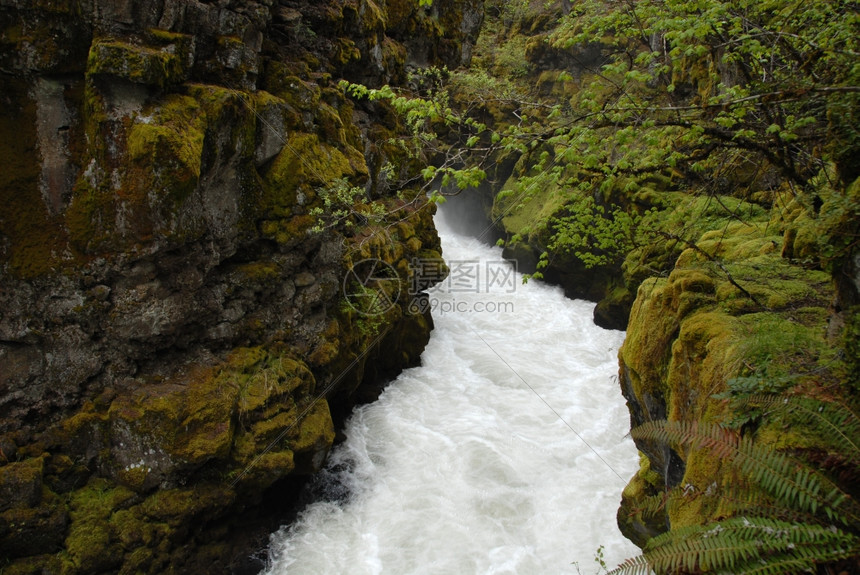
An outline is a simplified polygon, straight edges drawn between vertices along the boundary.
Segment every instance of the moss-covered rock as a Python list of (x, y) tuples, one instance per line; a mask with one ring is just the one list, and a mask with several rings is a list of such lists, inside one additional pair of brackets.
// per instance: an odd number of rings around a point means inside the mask
[(59, 501), (54, 500), (32, 507), (11, 508), (0, 513), (0, 552), (4, 557), (12, 559), (42, 555), (48, 553), (57, 553), (63, 548), (66, 531), (69, 520), (69, 513)]
[(105, 480), (94, 480), (87, 486), (73, 493), (70, 502), (70, 513), (71, 523), (65, 543), (65, 548), (77, 570), (84, 572), (96, 572), (108, 570), (118, 567), (122, 562), (121, 546), (119, 540), (112, 536), (109, 521), (112, 514), (119, 509), (129, 506), (134, 502), (134, 493), (122, 487), (115, 487)]
[[(92, 76), (106, 75), (134, 82), (164, 88), (171, 84), (178, 83), (186, 79), (189, 71), (187, 67), (193, 57), (189, 49), (194, 43), (179, 35), (174, 35), (177, 39), (182, 38), (182, 42), (172, 42), (166, 46), (158, 48), (106, 38), (98, 38), (93, 41), (87, 60), (87, 73)], [(154, 32), (155, 37), (160, 40), (168, 40), (173, 39), (165, 33)]]
[[(356, 401), (371, 398), (385, 380), (418, 360), (432, 325), (428, 317), (408, 315), (411, 258), (440, 254), (429, 204), (401, 200), (381, 170), (388, 161), (406, 156), (393, 142), (401, 128), (385, 106), (359, 107), (337, 88), (337, 79), (403, 80), (408, 62), (457, 65), (480, 24), (481, 2), (445, 1), (442, 13), (409, 3), (301, 3), (301, 10), (253, 2), (242, 4), (40, 2), (0, 7), (0, 62), (7, 75), (0, 124), (4, 179), (0, 184), (0, 306), (10, 311), (0, 316), (0, 492), (0, 550), (10, 571), (176, 573), (185, 565), (227, 565), (234, 541), (251, 541), (231, 523), (238, 515), (259, 526), (271, 507), (264, 502), (295, 497), (297, 476), (319, 470), (334, 440), (335, 427)], [(358, 257), (381, 257), (397, 270), (403, 293), (390, 312), (376, 319), (341, 313), (343, 278)], [(320, 193), (342, 179), (367, 191), (351, 209), (394, 211), (387, 221), (317, 232)], [(397, 177), (411, 179), (417, 164), (413, 159)], [(194, 563), (195, 548), (206, 559)]]
[(617, 513), (617, 522), (623, 534), (637, 545), (641, 547), (651, 538), (656, 536), (665, 531), (667, 527), (665, 518), (655, 514), (644, 513), (636, 507), (637, 503), (658, 495), (664, 492), (663, 476), (651, 469), (651, 461), (645, 454), (640, 452), (640, 467), (636, 474), (630, 480), (623, 491), (621, 504)]
[[(828, 274), (796, 264), (782, 248), (783, 237), (768, 213), (753, 208), (747, 221), (724, 222), (719, 228), (705, 231), (678, 254), (669, 277), (643, 280), (632, 308), (626, 340), (619, 353), (622, 387), (635, 424), (665, 418), (675, 421), (731, 422), (737, 415), (727, 402), (715, 397), (733, 388), (734, 382), (758, 382), (760, 392), (818, 388), (825, 377), (834, 382), (839, 363), (826, 335), (835, 288)], [(663, 511), (618, 521), (627, 536), (640, 543), (654, 535), (655, 526), (679, 528), (729, 516), (732, 503), (719, 495), (737, 487), (743, 478), (705, 450), (684, 449), (641, 440), (636, 443), (649, 459), (640, 466), (657, 472), (664, 486), (680, 488), (671, 494)], [(814, 449), (807, 434), (791, 434), (763, 428), (757, 439), (780, 449)], [(648, 494), (638, 477), (625, 492), (622, 509), (639, 510)], [(682, 201), (675, 209), (687, 210), (691, 204)], [(717, 213), (707, 225), (713, 226), (718, 223)]]

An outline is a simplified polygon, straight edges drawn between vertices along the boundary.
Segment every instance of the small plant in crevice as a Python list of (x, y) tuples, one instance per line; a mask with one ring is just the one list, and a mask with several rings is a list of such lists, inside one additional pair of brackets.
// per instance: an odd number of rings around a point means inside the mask
[[(743, 479), (730, 493), (717, 490), (709, 495), (722, 498), (731, 508), (730, 516), (712, 523), (675, 528), (649, 540), (640, 556), (628, 560), (610, 573), (614, 575), (628, 574), (725, 572), (765, 574), (855, 572), (860, 551), (860, 505), (855, 498), (860, 477), (860, 417), (845, 405), (806, 397), (781, 394), (759, 394), (736, 398), (738, 406), (756, 410), (763, 421), (782, 429), (801, 428), (810, 436), (809, 447), (792, 454), (779, 451), (772, 445), (754, 439), (752, 434), (705, 422), (650, 421), (631, 431), (634, 439), (659, 442), (692, 450), (705, 450), (730, 465)], [(655, 497), (644, 506), (643, 513), (656, 512), (688, 486), (679, 486), (671, 493)]]
[(326, 187), (316, 189), (317, 196), (322, 200), (322, 205), (314, 207), (309, 211), (310, 215), (317, 219), (317, 223), (310, 229), (314, 233), (321, 233), (333, 228), (341, 228), (346, 230), (376, 222), (380, 222), (385, 214), (385, 209), (380, 203), (366, 201), (366, 192), (362, 187), (351, 186), (346, 178), (338, 178)]

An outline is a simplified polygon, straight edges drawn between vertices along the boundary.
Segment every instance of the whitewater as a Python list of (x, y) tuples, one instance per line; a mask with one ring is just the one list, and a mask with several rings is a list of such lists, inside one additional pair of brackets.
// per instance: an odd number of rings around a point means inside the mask
[(345, 425), (346, 440), (334, 449), (313, 487), (317, 500), (305, 508), (295, 521), (271, 536), (266, 575), (340, 574), (371, 575), (436, 574), (597, 574), (597, 549), (611, 568), (639, 550), (619, 533), (615, 518), (624, 484), (638, 470), (637, 452), (629, 436), (629, 416), (617, 382), (617, 352), (625, 333), (599, 328), (592, 323), (593, 303), (567, 299), (561, 289), (532, 280), (525, 284), (510, 263), (503, 261), (500, 249), (456, 232), (437, 214), (437, 224), (451, 275), (431, 291), (424, 303), (432, 309), (435, 326), (419, 367), (408, 369), (387, 386), (377, 401), (357, 408)]

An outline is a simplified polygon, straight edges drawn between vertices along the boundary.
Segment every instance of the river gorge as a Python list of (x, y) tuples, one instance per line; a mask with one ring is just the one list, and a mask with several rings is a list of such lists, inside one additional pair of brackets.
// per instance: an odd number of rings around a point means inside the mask
[(856, 1), (514, 0), (1, 0), (0, 5), (0, 571), (5, 575), (372, 573), (587, 573), (606, 570), (645, 549), (620, 572), (860, 573), (860, 122), (860, 26)]
[(533, 280), (525, 285), (511, 263), (502, 259), (500, 248), (489, 247), (444, 225), (445, 206), (435, 218), (451, 275), (428, 293), (435, 326), (420, 366), (409, 369), (388, 385), (376, 402), (357, 408), (345, 425), (346, 442), (336, 447), (312, 489), (321, 499), (303, 510), (298, 520), (272, 537), (270, 574), (351, 573), (462, 573), (533, 574), (590, 572), (599, 546), (608, 565), (615, 565), (638, 550), (618, 532), (615, 516), (622, 490), (638, 465), (637, 453), (629, 434), (629, 416), (617, 382), (617, 354), (624, 332), (601, 329), (592, 323), (593, 303), (566, 299), (561, 290)]

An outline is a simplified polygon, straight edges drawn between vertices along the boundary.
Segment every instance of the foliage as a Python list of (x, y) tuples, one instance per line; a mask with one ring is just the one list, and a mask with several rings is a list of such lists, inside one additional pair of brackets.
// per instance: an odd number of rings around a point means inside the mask
[[(487, 176), (479, 162), (465, 166), (465, 156), (476, 153), (480, 135), (487, 131), (486, 125), (452, 107), (449, 92), (440, 86), (450, 74), (446, 69), (430, 68), (414, 72), (410, 78), (413, 87), (412, 91), (396, 90), (389, 86), (376, 89), (344, 81), (340, 83), (341, 89), (354, 98), (371, 102), (384, 101), (392, 107), (404, 124), (405, 134), (393, 138), (389, 143), (403, 151), (410, 160), (418, 160), (424, 167), (421, 173), (424, 180), (423, 190), (438, 195), (440, 186), (444, 190), (453, 186), (458, 191), (477, 185)], [(456, 133), (459, 137), (453, 142), (443, 142), (438, 132)]]
[[(785, 425), (802, 425), (817, 432), (821, 441), (830, 446), (843, 474), (835, 480), (813, 467), (739, 432), (704, 422), (651, 421), (634, 429), (631, 434), (638, 440), (656, 441), (692, 450), (703, 449), (732, 466), (750, 483), (741, 483), (732, 493), (711, 494), (730, 500), (734, 508), (733, 516), (712, 523), (671, 530), (649, 541), (640, 557), (630, 559), (614, 570), (612, 574), (719, 571), (738, 573), (798, 573), (813, 570), (818, 565), (855, 557), (860, 553), (860, 506), (851, 494), (860, 466), (860, 417), (845, 406), (804, 397), (758, 394), (737, 399), (744, 407), (767, 407), (768, 418)], [(845, 480), (845, 469), (852, 471)]]
[(552, 218), (551, 223), (555, 232), (547, 247), (556, 253), (573, 253), (588, 268), (612, 263), (622, 260), (636, 244), (636, 228), (641, 218), (638, 214), (626, 212), (617, 206), (608, 209), (594, 201), (592, 196), (582, 195), (571, 198), (563, 213)]
[(708, 526), (698, 526), (666, 533), (651, 540), (643, 556), (628, 561), (610, 573), (649, 574), (655, 571), (660, 572), (684, 573), (721, 570), (737, 574), (770, 574), (781, 575), (805, 572), (819, 562), (849, 558), (860, 549), (857, 537), (838, 529), (815, 525), (807, 525), (764, 518), (739, 517)]
[[(860, 72), (854, 64), (858, 53), (858, 20), (856, 3), (838, 0), (810, 3), (777, 0), (766, 2), (659, 0), (611, 3), (589, 0), (577, 4), (572, 15), (564, 20), (554, 39), (556, 45), (567, 47), (589, 42), (602, 42), (611, 52), (611, 61), (601, 71), (599, 78), (579, 96), (583, 106), (591, 109), (603, 124), (634, 125), (661, 141), (665, 135), (675, 135), (674, 145), (663, 144), (655, 149), (662, 158), (695, 173), (719, 167), (703, 151), (717, 149), (745, 150), (761, 156), (797, 184), (803, 185), (825, 165), (812, 149), (834, 127), (828, 120), (828, 112), (835, 109), (855, 109), (860, 88)], [(856, 142), (856, 128), (843, 127), (842, 139)], [(647, 158), (629, 158), (638, 164)]]
[[(625, 265), (625, 280), (669, 272), (682, 252), (702, 268), (724, 275), (734, 289), (755, 303), (752, 311), (778, 314), (792, 301), (816, 301), (815, 285), (794, 300), (807, 276), (786, 269), (803, 266), (835, 272), (857, 248), (860, 207), (860, 131), (856, 120), (860, 106), (860, 18), (857, 1), (739, 0), (586, 0), (563, 2), (554, 31), (544, 32), (552, 2), (485, 2), (495, 21), (479, 44), (474, 70), (422, 70), (412, 78), (410, 90), (341, 85), (354, 99), (386, 102), (398, 113), (409, 134), (391, 142), (423, 165), (424, 189), (444, 196), (485, 183), (500, 159), (515, 166), (496, 202), (495, 216), (523, 223), (508, 240), (544, 247), (536, 269), (545, 269), (558, 254), (572, 256), (586, 267)], [(820, 445), (831, 445), (828, 456), (844, 468), (860, 468), (850, 444), (857, 441), (856, 414), (838, 416), (831, 403), (800, 409), (801, 400), (763, 400), (797, 382), (795, 369), (836, 359), (816, 346), (783, 360), (779, 343), (793, 350), (811, 339), (797, 309), (792, 317), (763, 322), (747, 307), (743, 312), (770, 334), (750, 331), (747, 372), (728, 382), (735, 430), (698, 423), (662, 422), (635, 430), (634, 436), (710, 452), (732, 466), (742, 481), (736, 493), (720, 493), (734, 506), (732, 516), (715, 524), (672, 530), (650, 542), (642, 558), (628, 562), (621, 572), (722, 570), (773, 573), (804, 571), (859, 551), (860, 514), (845, 484), (753, 438), (756, 430), (781, 425), (813, 430)], [(725, 240), (743, 226), (769, 241), (768, 258), (781, 260), (764, 289), (748, 285), (746, 277), (764, 276), (760, 241), (754, 253)], [(565, 94), (538, 90), (539, 79), (528, 72), (540, 58), (559, 60), (558, 84), (564, 84)], [(811, 238), (776, 251), (785, 231), (786, 245), (793, 227), (805, 226)], [(600, 54), (573, 72), (570, 62), (585, 52)], [(650, 504), (655, 512), (672, 498), (663, 493)], [(843, 440), (832, 432), (835, 425), (845, 430)], [(858, 347), (849, 337), (845, 349)]]
[(315, 233), (320, 233), (332, 228), (338, 227), (347, 230), (359, 225), (366, 225), (370, 223), (379, 223), (385, 214), (385, 209), (379, 202), (366, 202), (366, 191), (360, 187), (351, 186), (346, 178), (337, 178), (329, 186), (316, 189), (317, 196), (322, 200), (322, 205), (314, 207), (309, 211), (310, 215), (317, 219), (317, 223), (310, 230)]
[[(557, 188), (564, 195), (563, 210), (550, 216), (543, 225), (552, 235), (544, 245), (550, 252), (571, 254), (587, 266), (615, 264), (631, 249), (654, 240), (656, 231), (634, 198), (660, 180), (663, 189), (700, 190), (726, 211), (724, 196), (748, 197), (771, 186), (775, 172), (788, 183), (792, 193), (811, 210), (823, 200), (828, 214), (821, 224), (822, 249), (844, 253), (856, 243), (850, 215), (856, 215), (860, 201), (843, 191), (860, 170), (855, 166), (860, 137), (854, 118), (860, 108), (860, 67), (855, 65), (860, 29), (856, 2), (837, 0), (804, 4), (791, 0), (771, 0), (767, 2), (668, 0), (619, 1), (587, 0), (571, 4), (551, 34), (539, 34), (526, 28), (549, 19), (553, 3), (488, 2), (489, 19), (474, 69), (468, 71), (422, 70), (413, 77), (411, 90), (371, 89), (346, 83), (341, 86), (355, 98), (388, 101), (404, 120), (410, 134), (396, 143), (430, 168), (424, 169), (425, 187), (446, 195), (477, 186), (500, 157), (512, 154), (524, 157), (516, 183), (508, 191), (517, 197), (508, 210), (517, 210), (540, 190)], [(604, 65), (582, 72), (578, 90), (566, 100), (537, 94), (527, 73), (531, 47), (542, 43), (561, 54), (599, 45)], [(671, 232), (682, 242), (696, 242), (698, 237)]]

